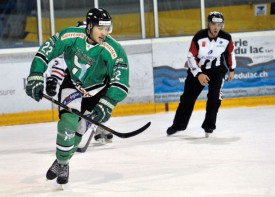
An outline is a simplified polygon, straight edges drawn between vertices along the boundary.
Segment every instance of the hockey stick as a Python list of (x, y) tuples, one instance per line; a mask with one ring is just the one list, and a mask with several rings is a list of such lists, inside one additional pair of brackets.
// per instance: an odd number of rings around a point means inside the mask
[(123, 138), (127, 138), (132, 137), (141, 133), (147, 129), (151, 124), (151, 122), (149, 122), (145, 125), (137, 130), (126, 133), (121, 133), (114, 130), (104, 125), (97, 122), (96, 122), (83, 114), (77, 110), (71, 108), (63, 104), (49, 96), (44, 94), (41, 95), (46, 99), (70, 112), (82, 118), (91, 123), (96, 125), (109, 132), (117, 136), (118, 137)]
[(95, 131), (94, 128), (90, 135), (85, 145), (83, 146), (85, 147), (78, 147), (76, 151), (77, 152), (83, 153), (86, 152), (87, 149), (94, 134)]

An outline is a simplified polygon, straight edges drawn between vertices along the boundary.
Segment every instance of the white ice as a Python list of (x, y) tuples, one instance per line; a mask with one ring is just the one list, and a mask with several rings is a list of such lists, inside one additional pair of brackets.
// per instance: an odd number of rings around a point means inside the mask
[(19, 196), (24, 197), (83, 197), (87, 196), (92, 197), (163, 197), (268, 197), (275, 196), (275, 106), (273, 107), (239, 108), (229, 109), (221, 109), (218, 115), (217, 128), (210, 138), (205, 138), (201, 125), (204, 115), (204, 111), (194, 111), (188, 129), (169, 137), (166, 136), (166, 128), (171, 125), (175, 112), (139, 116), (117, 117), (111, 118), (107, 125), (118, 131), (127, 132), (136, 129), (149, 121), (153, 122), (151, 127), (140, 135), (126, 139), (114, 138), (112, 143), (99, 146), (93, 139), (86, 153), (76, 153), (70, 163), (70, 180), (62, 192), (55, 181), (46, 181), (45, 175), (47, 170), (55, 159), (56, 122), (36, 124), (0, 127), (0, 197), (7, 197)]

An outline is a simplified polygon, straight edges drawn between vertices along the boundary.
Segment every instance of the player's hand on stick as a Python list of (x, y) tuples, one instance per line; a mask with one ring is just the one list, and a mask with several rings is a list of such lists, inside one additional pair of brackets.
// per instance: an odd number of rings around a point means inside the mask
[(39, 73), (35, 72), (36, 73), (32, 73), (28, 76), (27, 81), (26, 90), (26, 94), (34, 99), (39, 102), (42, 98), (44, 87), (44, 80), (43, 73)]
[(116, 104), (116, 102), (111, 99), (107, 97), (104, 97), (100, 99), (98, 104), (95, 106), (91, 112), (91, 116), (93, 120), (99, 123), (101, 123), (105, 122), (110, 118), (112, 111), (114, 108)]

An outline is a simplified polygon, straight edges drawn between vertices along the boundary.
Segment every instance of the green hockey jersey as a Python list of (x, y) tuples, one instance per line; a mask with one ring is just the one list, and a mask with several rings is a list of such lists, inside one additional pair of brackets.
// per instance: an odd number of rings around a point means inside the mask
[(106, 77), (108, 77), (110, 81), (110, 86), (107, 91), (106, 96), (107, 96), (117, 102), (122, 101), (127, 96), (129, 84), (129, 69), (128, 60), (125, 52), (121, 45), (114, 39), (110, 36), (107, 36), (103, 43), (94, 45), (87, 43), (86, 29), (78, 27), (70, 27), (64, 29), (47, 40), (39, 49), (33, 60), (30, 73), (36, 72), (43, 73), (47, 70), (48, 64), (51, 60), (63, 54), (69, 72), (73, 83), (81, 84), (82, 87), (88, 91), (93, 89), (106, 83)]

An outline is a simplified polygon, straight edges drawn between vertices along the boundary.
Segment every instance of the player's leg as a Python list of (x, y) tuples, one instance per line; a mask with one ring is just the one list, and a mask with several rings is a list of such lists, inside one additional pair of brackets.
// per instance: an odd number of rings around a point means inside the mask
[(185, 83), (184, 91), (180, 98), (180, 102), (176, 111), (173, 123), (173, 125), (167, 129), (167, 135), (171, 135), (177, 132), (178, 131), (184, 130), (186, 129), (193, 111), (193, 110), (196, 100), (203, 89), (204, 87), (199, 83), (198, 79), (193, 76), (190, 71), (188, 71), (188, 75), (186, 80)]
[(63, 113), (58, 123), (58, 132), (56, 142), (56, 159), (52, 165), (48, 170), (46, 175), (47, 179), (51, 180), (57, 177), (58, 177), (57, 182), (60, 184), (64, 184), (68, 182), (69, 174), (68, 169), (69, 171), (69, 161), (72, 156), (74, 152), (75, 134), (77, 127), (78, 117), (70, 113)]
[[(78, 123), (79, 118), (75, 115), (70, 113), (63, 109), (60, 109), (59, 114), (60, 119), (58, 123), (58, 130), (56, 142), (56, 160), (49, 169), (46, 175), (47, 178), (51, 180), (57, 177), (57, 182), (60, 184), (65, 184), (68, 182), (69, 174), (69, 161), (72, 156), (74, 152), (74, 146), (76, 138), (76, 134)], [(80, 110), (82, 95), (75, 90), (70, 80), (67, 80), (66, 77), (61, 86), (58, 97), (60, 102), (68, 106), (73, 109)]]
[(218, 111), (221, 104), (222, 98), (222, 89), (224, 82), (225, 76), (225, 72), (221, 66), (219, 67), (221, 68), (217, 68), (209, 74), (209, 78), (210, 78), (207, 97), (206, 112), (204, 121), (202, 125), (202, 127), (205, 131), (207, 138), (216, 128), (216, 123)]

